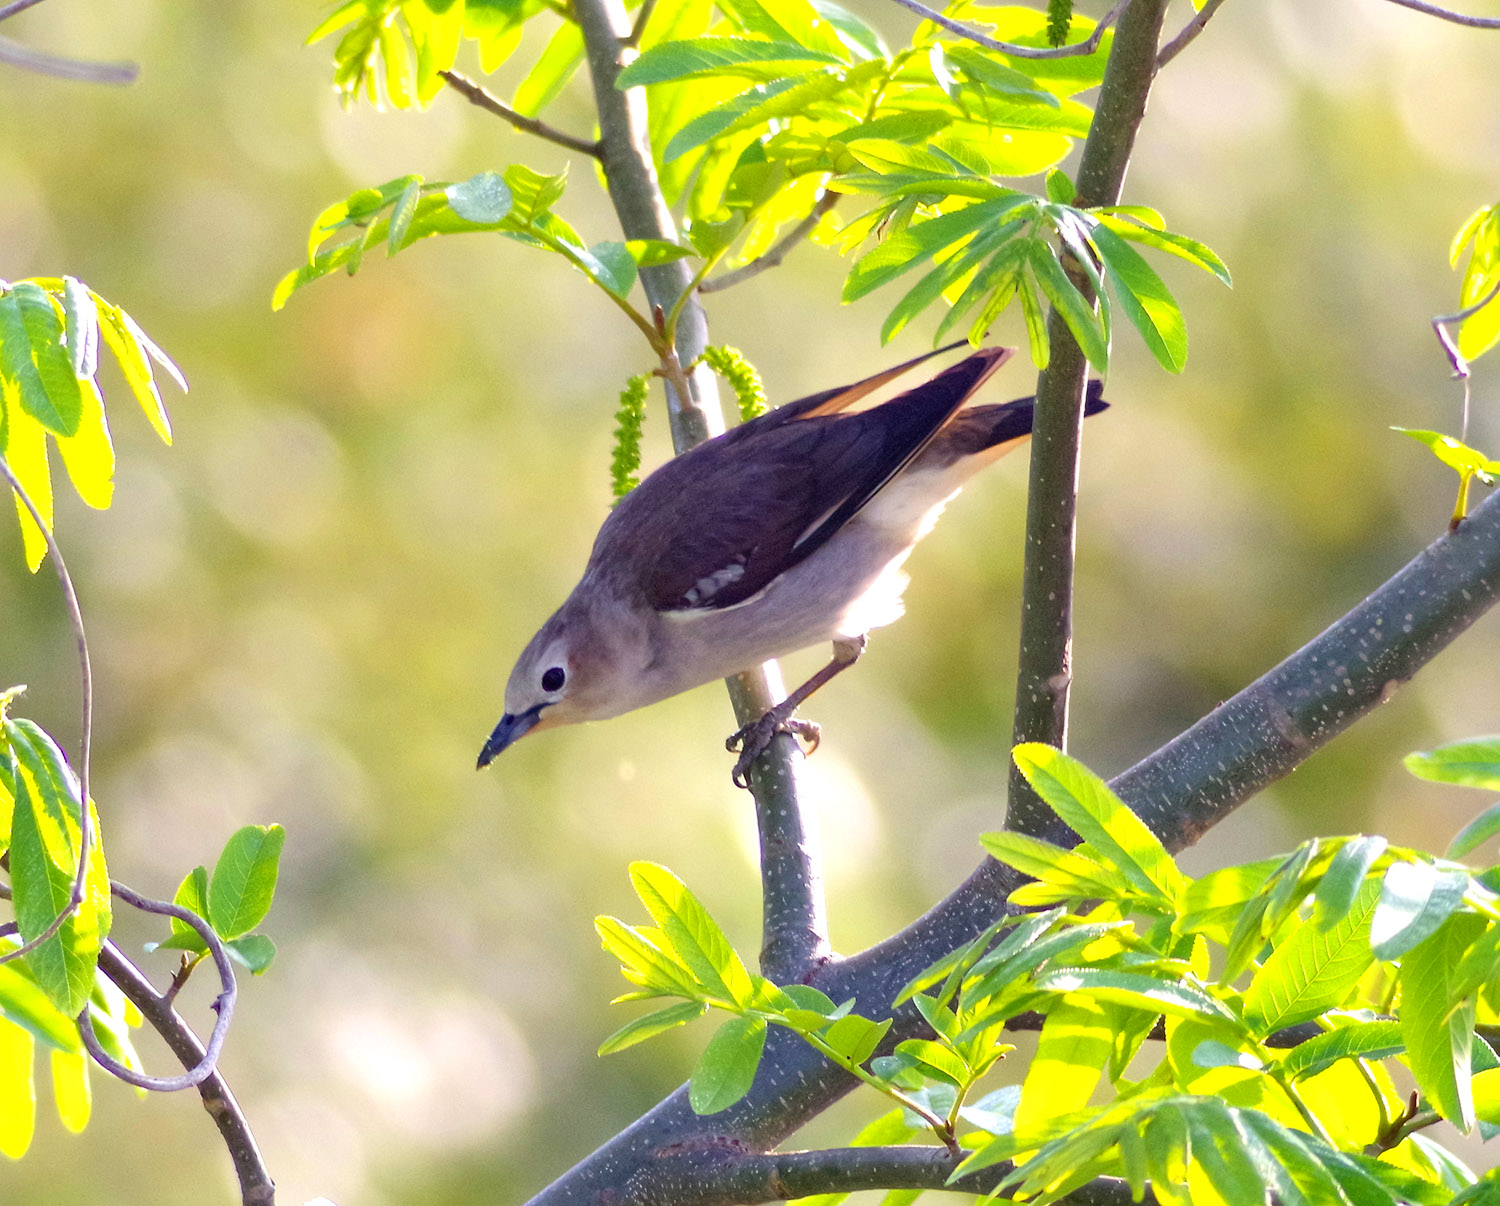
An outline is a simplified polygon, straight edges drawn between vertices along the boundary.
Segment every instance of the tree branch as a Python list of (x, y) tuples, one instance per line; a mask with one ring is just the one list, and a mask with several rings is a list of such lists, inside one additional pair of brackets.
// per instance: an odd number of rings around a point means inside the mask
[(1175, 57), (1202, 33), (1208, 22), (1222, 4), (1224, 0), (1208, 0), (1201, 9), (1187, 21), (1182, 30), (1161, 49), (1156, 60), (1156, 67), (1158, 71)]
[[(765, 929), (762, 970), (774, 979), (798, 980), (827, 955), (825, 908), (817, 859), (799, 803), (796, 766), (802, 757), (792, 736), (780, 734), (752, 766), (749, 777), (761, 838)], [(626, 61), (636, 53), (625, 43), (631, 33), (621, 0), (575, 0), (574, 12), (583, 34), (600, 123), (602, 159), (610, 196), (626, 238), (677, 239), (677, 230), (658, 183), (649, 146), (643, 88), (620, 90), (615, 83)], [(697, 363), (708, 342), (707, 318), (692, 289), (693, 271), (681, 260), (641, 270), (642, 284), (653, 307), (662, 315), (680, 309), (674, 327), (676, 346), (668, 368), (668, 400), (674, 447), (680, 452), (725, 429), (713, 372), (702, 364), (684, 378), (681, 365)], [(775, 662), (726, 681), (736, 717), (741, 725), (759, 718), (785, 694)]]
[(1428, 3), (1424, 0), (1388, 0), (1388, 2), (1431, 16), (1457, 24), (1473, 28), (1490, 29), (1500, 29), (1500, 18), (1489, 18), (1469, 16)]
[[(1181, 735), (1112, 781), (1113, 789), (1148, 822), (1171, 850), (1181, 850), (1264, 786), (1288, 773), (1349, 725), (1390, 697), (1391, 691), (1460, 635), (1500, 597), (1500, 494), (1487, 499), (1454, 533), (1442, 536), (1361, 604), (1301, 650)], [(533, 1205), (643, 1201), (671, 1175), (675, 1162), (708, 1147), (766, 1152), (853, 1087), (855, 1082), (787, 1031), (771, 1033), (756, 1082), (737, 1106), (707, 1118), (694, 1115), (681, 1088), (533, 1199)], [(1009, 910), (1005, 899), (1023, 877), (988, 859), (955, 892), (897, 935), (851, 958), (829, 962), (808, 980), (836, 1001), (853, 997), (866, 1016), (885, 1017), (896, 994), (916, 973), (975, 936)], [(888, 1043), (916, 1035), (924, 1026), (908, 1005), (898, 1012)], [(1056, 820), (1040, 834), (1053, 841), (1076, 841)]]
[(571, 150), (602, 159), (602, 149), (599, 141), (591, 141), (565, 133), (538, 120), (523, 115), (506, 105), (481, 86), (455, 71), (444, 69), (437, 73), (451, 87), (476, 106), (503, 119), (518, 129)]
[(1088, 39), (1082, 42), (1054, 48), (1041, 48), (1003, 42), (992, 38), (973, 28), (949, 17), (917, 0), (895, 0), (898, 4), (919, 15), (928, 21), (988, 49), (1016, 57), (1032, 59), (1056, 59), (1090, 55), (1096, 50), (1105, 30), (1116, 21), (1129, 4), (1131, 0), (1120, 0), (1098, 23)]
[[(757, 1154), (728, 1149), (704, 1148), (676, 1161), (671, 1181), (652, 1186), (662, 1200), (689, 1201), (696, 1206), (748, 1206), (827, 1193), (844, 1193), (875, 1189), (912, 1189), (973, 1194), (993, 1192), (1014, 1166), (1010, 1161), (999, 1163), (950, 1184), (948, 1180), (965, 1152), (956, 1157), (944, 1147), (902, 1146), (850, 1148)], [(1120, 1178), (1101, 1178), (1057, 1200), (1070, 1206), (1124, 1206), (1131, 1201), (1130, 1187)], [(636, 1196), (622, 1199), (622, 1203), (644, 1203), (646, 1199)], [(1154, 1206), (1155, 1198), (1148, 1192), (1143, 1201)]]
[[(197, 1086), (204, 1105), (217, 1126), (231, 1158), (240, 1187), (242, 1206), (272, 1206), (275, 1200), (274, 1183), (264, 1163), (247, 1120), (221, 1073), (214, 1069)], [(207, 1053), (195, 1034), (141, 972), (112, 942), (105, 942), (98, 965), (140, 1011), (186, 1069), (196, 1067), (205, 1060)]]
[[(1065, 749), (1071, 679), (1072, 609), (1077, 494), (1087, 362), (1070, 330), (1054, 308), (1047, 319), (1053, 359), (1039, 378), (1031, 452), (1018, 671), (1012, 744), (1039, 740)], [(1120, 20), (1079, 167), (1076, 204), (1081, 207), (1115, 204), (1119, 199), (1137, 131), (1144, 116), (1167, 0), (1135, 0)], [(1048, 823), (1052, 815), (1016, 768), (1011, 766), (1006, 827), (1031, 834)], [(1094, 297), (1089, 282), (1080, 275), (1074, 281), (1089, 301)]]
[[(130, 84), (138, 77), (140, 67), (130, 62), (91, 62), (39, 51), (7, 37), (0, 37), (0, 61), (22, 69), (59, 78), (91, 83)], [(0, 19), (9, 14), (0, 10)]]
[(716, 278), (703, 281), (697, 290), (701, 293), (710, 293), (730, 288), (782, 263), (789, 252), (812, 233), (822, 218), (836, 206), (841, 194), (826, 190), (811, 212), (769, 250), (749, 263)]

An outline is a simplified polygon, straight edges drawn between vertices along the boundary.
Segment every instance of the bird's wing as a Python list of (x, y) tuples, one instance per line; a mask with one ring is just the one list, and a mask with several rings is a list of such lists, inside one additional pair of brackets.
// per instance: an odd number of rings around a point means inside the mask
[(1008, 356), (1008, 349), (985, 349), (893, 400), (865, 411), (843, 414), (815, 410), (794, 421), (763, 427), (750, 438), (710, 441), (666, 464), (623, 500), (600, 534), (592, 562), (637, 567), (634, 587), (657, 612), (724, 608), (746, 600), (817, 550), (918, 454), (979, 385)]

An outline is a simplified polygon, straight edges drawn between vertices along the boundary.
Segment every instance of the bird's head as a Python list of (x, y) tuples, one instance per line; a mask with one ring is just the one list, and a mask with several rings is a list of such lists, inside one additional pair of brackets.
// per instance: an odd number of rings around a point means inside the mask
[(611, 617), (579, 605), (576, 594), (530, 640), (512, 670), (505, 692), (505, 713), (479, 753), (478, 765), (481, 769), (523, 736), (536, 730), (609, 717), (645, 702), (633, 697), (645, 643), (631, 622), (623, 626)]

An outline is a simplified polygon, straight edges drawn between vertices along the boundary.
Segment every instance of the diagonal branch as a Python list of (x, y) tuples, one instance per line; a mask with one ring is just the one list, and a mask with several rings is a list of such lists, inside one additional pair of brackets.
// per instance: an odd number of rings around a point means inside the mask
[(1105, 31), (1118, 19), (1131, 0), (1119, 0), (1114, 6), (1098, 23), (1088, 38), (1082, 42), (1056, 47), (1041, 48), (999, 41), (916, 0), (895, 0), (898, 4), (921, 16), (926, 20), (987, 49), (1020, 58), (1044, 60), (1092, 55), (1098, 47)]
[[(116, 84), (130, 84), (138, 77), (139, 67), (130, 62), (95, 62), (56, 55), (34, 49), (7, 37), (0, 37), (0, 62), (40, 74), (82, 82)], [(9, 14), (0, 10), (0, 19)]]
[[(848, 1148), (760, 1154), (729, 1150), (697, 1152), (679, 1162), (669, 1191), (674, 1201), (690, 1201), (696, 1206), (743, 1206), (827, 1194), (839, 1194), (876, 1189), (950, 1191), (969, 1194), (994, 1192), (1014, 1166), (1009, 1160), (979, 1171), (950, 1184), (948, 1180), (966, 1151), (956, 1157), (944, 1147), (901, 1146)], [(1068, 1206), (1127, 1206), (1131, 1201), (1131, 1188), (1123, 1179), (1106, 1176), (1057, 1199)], [(1154, 1206), (1156, 1199), (1148, 1192), (1142, 1201), (1148, 1206)]]
[[(762, 971), (776, 980), (797, 980), (828, 957), (827, 923), (818, 858), (799, 801), (796, 767), (801, 756), (791, 735), (779, 735), (751, 767), (749, 778), (761, 838), (764, 930)], [(574, 0), (574, 14), (582, 30), (599, 117), (603, 166), (610, 196), (626, 238), (652, 238), (676, 241), (677, 230), (658, 183), (650, 150), (643, 88), (619, 89), (615, 84), (625, 62), (636, 53), (627, 44), (631, 32), (621, 0)], [(707, 318), (693, 290), (693, 271), (681, 260), (642, 270), (641, 277), (648, 299), (659, 314), (675, 313), (675, 350), (664, 363), (674, 446), (679, 452), (724, 429), (713, 372), (702, 366), (685, 375), (681, 366), (698, 362), (708, 342)], [(735, 713), (741, 725), (759, 718), (784, 694), (777, 664), (771, 663), (726, 681)]]
[(1456, 12), (1422, 0), (1388, 0), (1388, 2), (1431, 16), (1457, 24), (1473, 28), (1490, 29), (1500, 29), (1500, 17), (1493, 18), (1477, 17)]
[[(1181, 850), (1259, 790), (1294, 769), (1350, 724), (1378, 706), (1500, 599), (1500, 494), (1487, 499), (1454, 533), (1440, 537), (1355, 609), (1258, 681), (1110, 783), (1114, 790), (1154, 828), (1171, 850)], [(695, 1115), (682, 1088), (534, 1198), (531, 1206), (609, 1201), (627, 1205), (665, 1199), (657, 1192), (672, 1183), (677, 1164), (709, 1149), (768, 1151), (855, 1086), (853, 1080), (787, 1031), (771, 1033), (756, 1082), (741, 1103), (710, 1118)], [(854, 998), (866, 1016), (888, 1016), (894, 996), (917, 972), (974, 937), (1007, 911), (1006, 896), (1024, 880), (1013, 870), (988, 859), (955, 892), (897, 935), (853, 957), (829, 963), (808, 981), (835, 1000)], [(921, 1033), (923, 1024), (908, 1005), (898, 1012), (889, 1042)], [(1056, 821), (1039, 836), (1071, 842), (1070, 832)]]
[(823, 217), (834, 208), (842, 194), (826, 190), (811, 212), (771, 248), (751, 262), (711, 280), (706, 280), (698, 286), (699, 293), (710, 293), (730, 288), (752, 278), (762, 272), (780, 265), (792, 249), (811, 234)]
[(455, 71), (445, 69), (438, 72), (439, 76), (472, 104), (503, 119), (518, 129), (564, 147), (599, 159), (603, 158), (600, 141), (590, 141), (561, 131), (537, 119), (528, 117), (507, 106), (481, 86)]
[(1181, 31), (1162, 48), (1156, 59), (1156, 67), (1158, 71), (1175, 57), (1202, 33), (1208, 22), (1225, 0), (1207, 0), (1203, 7), (1188, 20)]

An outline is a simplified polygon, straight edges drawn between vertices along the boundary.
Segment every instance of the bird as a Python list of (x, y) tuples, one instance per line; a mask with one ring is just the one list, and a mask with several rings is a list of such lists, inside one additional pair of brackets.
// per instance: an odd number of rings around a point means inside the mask
[[(520, 653), (505, 689), (505, 712), (481, 748), (480, 770), (523, 736), (546, 728), (613, 717), (810, 646), (832, 641), (834, 659), (776, 707), (729, 738), (728, 747), (741, 752), (731, 778), (743, 788), (750, 764), (778, 732), (796, 732), (816, 748), (818, 726), (792, 715), (808, 696), (859, 658), (870, 630), (899, 618), (907, 579), (901, 565), (970, 475), (1031, 437), (1034, 397), (997, 404), (971, 403), (974, 394), (1015, 352), (1005, 347), (981, 348), (910, 390), (861, 410), (854, 404), (952, 344), (856, 382), (793, 400), (669, 459), (620, 500), (601, 526), (580, 582)], [(1097, 380), (1088, 386), (1085, 414), (1106, 409)]]

